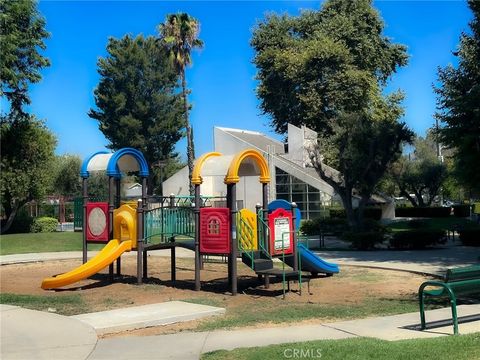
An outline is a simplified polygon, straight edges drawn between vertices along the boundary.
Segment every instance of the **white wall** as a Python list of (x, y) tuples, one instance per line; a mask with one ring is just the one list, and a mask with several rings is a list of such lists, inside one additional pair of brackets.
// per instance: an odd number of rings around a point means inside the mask
[(188, 167), (186, 166), (180, 170), (169, 178), (163, 182), (163, 193), (166, 197), (171, 194), (178, 195), (189, 195), (189, 186)]

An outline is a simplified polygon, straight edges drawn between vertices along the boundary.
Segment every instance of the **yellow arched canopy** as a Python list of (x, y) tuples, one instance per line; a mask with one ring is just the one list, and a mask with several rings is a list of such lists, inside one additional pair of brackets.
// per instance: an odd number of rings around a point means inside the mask
[(193, 169), (191, 182), (195, 185), (200, 185), (204, 182), (201, 175), (201, 171), (204, 164), (208, 158), (217, 156), (221, 156), (222, 154), (218, 152), (211, 152), (203, 154), (201, 157), (200, 156), (197, 160), (195, 164)]
[(225, 184), (234, 184), (239, 182), (240, 178), (238, 174), (240, 166), (245, 159), (251, 159), (255, 161), (258, 166), (260, 170), (260, 174), (259, 181), (262, 183), (270, 183), (270, 176), (267, 162), (260, 152), (256, 150), (252, 149), (247, 149), (237, 154), (232, 160), (228, 169), (228, 171), (224, 181)]

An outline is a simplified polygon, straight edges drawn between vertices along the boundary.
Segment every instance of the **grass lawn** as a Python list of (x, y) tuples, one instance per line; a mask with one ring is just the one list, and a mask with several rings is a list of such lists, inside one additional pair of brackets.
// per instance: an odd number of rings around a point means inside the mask
[[(459, 218), (451, 216), (447, 218), (435, 218), (421, 219), (425, 224), (427, 229), (443, 230), (452, 229), (457, 225), (461, 227), (475, 227), (476, 225), (473, 221), (463, 218)], [(409, 225), (409, 221), (405, 221), (401, 221), (390, 224), (387, 227), (393, 231), (393, 232), (409, 230), (413, 230)]]
[(89, 311), (81, 295), (80, 294), (48, 296), (32, 295), (23, 295), (7, 293), (0, 293), (0, 303), (5, 304), (19, 306), (29, 309), (41, 311), (48, 311), (48, 309), (55, 309), (54, 312), (64, 315), (73, 315)]
[[(52, 233), (34, 233), (14, 234), (2, 235), (0, 238), (0, 255), (29, 253), (46, 252), (73, 251), (82, 251), (82, 233), (78, 232), (54, 232)], [(100, 249), (105, 245), (101, 244), (89, 244), (88, 249), (91, 250), (96, 250)]]
[[(452, 336), (428, 339), (421, 339), (397, 341), (392, 342), (367, 338), (358, 338), (339, 340), (326, 340), (268, 346), (227, 351), (222, 350), (205, 354), (200, 358), (204, 360), (242, 360), (247, 359), (251, 360), (299, 358), (310, 359), (339, 359), (343, 360), (354, 359), (384, 359), (397, 360), (448, 359), (465, 360), (480, 359), (480, 332), (468, 335)], [(295, 358), (295, 349), (297, 354)]]
[[(315, 319), (331, 320), (342, 319), (352, 319), (412, 312), (418, 311), (418, 302), (416, 298), (402, 299), (380, 299), (371, 297), (355, 305), (348, 304), (336, 305), (301, 303), (291, 303), (279, 304), (278, 301), (271, 301), (263, 299), (257, 303), (255, 307), (249, 306), (240, 306), (229, 310), (225, 316), (221, 317), (215, 317), (201, 322), (195, 330), (200, 331), (209, 331), (219, 329), (228, 329), (240, 327), (253, 326), (260, 323), (293, 323), (304, 320)], [(192, 302), (207, 304), (207, 301), (198, 301), (201, 299), (194, 299)], [(209, 302), (208, 305), (216, 305)]]

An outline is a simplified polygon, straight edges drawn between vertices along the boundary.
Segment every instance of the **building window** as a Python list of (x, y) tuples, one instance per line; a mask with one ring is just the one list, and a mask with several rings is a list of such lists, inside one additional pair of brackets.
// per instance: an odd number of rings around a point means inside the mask
[(275, 168), (276, 175), (276, 199), (283, 199), (290, 202), (296, 202), (300, 211), (301, 211), (302, 219), (313, 219), (321, 216), (321, 208), (327, 201), (330, 197), (326, 194), (307, 184), (297, 178), (278, 168)]

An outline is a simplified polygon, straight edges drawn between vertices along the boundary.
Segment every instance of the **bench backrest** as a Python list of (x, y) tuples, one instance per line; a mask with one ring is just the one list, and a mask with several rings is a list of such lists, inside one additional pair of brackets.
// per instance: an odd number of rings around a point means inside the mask
[(454, 282), (459, 281), (476, 279), (480, 279), (480, 265), (473, 265), (465, 267), (458, 268), (448, 269), (446, 275), (445, 282)]

